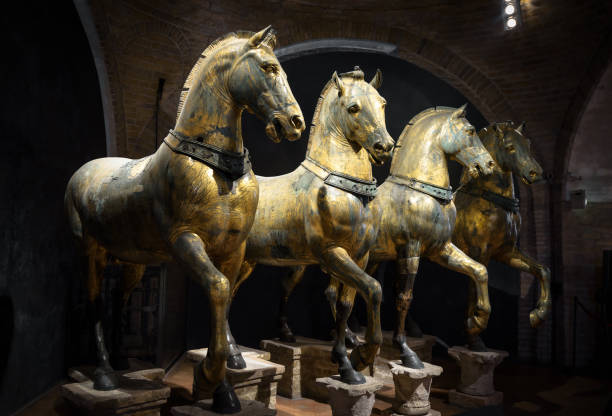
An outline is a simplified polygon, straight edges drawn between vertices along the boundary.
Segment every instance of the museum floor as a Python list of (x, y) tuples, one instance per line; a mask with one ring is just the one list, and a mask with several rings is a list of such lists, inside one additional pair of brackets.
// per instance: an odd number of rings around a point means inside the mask
[[(443, 375), (435, 379), (431, 395), (432, 408), (441, 412), (443, 416), (462, 415), (515, 415), (519, 416), (538, 415), (585, 415), (612, 415), (612, 381), (565, 374), (555, 368), (513, 363), (507, 360), (496, 369), (495, 382), (497, 390), (504, 392), (504, 404), (502, 408), (485, 408), (469, 410), (450, 405), (447, 399), (447, 391), (454, 386), (459, 373), (457, 365), (449, 357), (435, 357), (433, 362), (445, 368)], [(17, 416), (36, 416), (40, 415), (59, 416), (72, 416), (78, 414), (60, 397), (59, 386), (63, 383), (59, 383), (26, 408), (15, 414)], [(331, 415), (331, 409), (327, 404), (308, 399), (292, 400), (277, 396), (277, 416), (294, 416)], [(393, 394), (393, 388), (382, 389), (377, 397), (373, 414), (380, 414), (390, 407), (389, 401)], [(185, 400), (179, 389), (173, 387), (173, 392), (168, 408), (164, 409), (162, 415), (170, 415), (169, 406), (184, 404)], [(175, 377), (180, 385), (184, 381), (189, 384), (191, 370), (186, 366), (184, 370), (180, 369)]]

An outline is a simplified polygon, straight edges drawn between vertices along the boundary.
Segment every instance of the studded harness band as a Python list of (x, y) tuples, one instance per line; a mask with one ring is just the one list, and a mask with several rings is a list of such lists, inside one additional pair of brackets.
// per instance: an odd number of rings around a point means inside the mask
[(324, 181), (324, 183), (360, 196), (364, 196), (373, 199), (376, 195), (377, 190), (376, 188), (377, 182), (375, 178), (371, 180), (366, 180), (331, 170), (312, 159), (307, 156), (306, 159), (300, 164), (306, 169)]
[(438, 199), (444, 204), (450, 203), (453, 199), (452, 187), (445, 188), (413, 178), (395, 174), (389, 176), (386, 180), (394, 183), (405, 186)]
[(231, 152), (210, 144), (204, 143), (201, 137), (194, 138), (186, 136), (172, 129), (169, 132), (172, 137), (179, 141), (177, 144), (170, 143), (169, 137), (164, 138), (164, 143), (172, 150), (177, 153), (184, 154), (221, 171), (226, 174), (232, 179), (236, 179), (251, 171), (251, 164), (248, 151), (245, 147), (243, 153)]
[(509, 198), (494, 192), (483, 189), (462, 189), (459, 191), (473, 196), (482, 198), (500, 207), (509, 212), (519, 213), (520, 209), (519, 200), (518, 198)]

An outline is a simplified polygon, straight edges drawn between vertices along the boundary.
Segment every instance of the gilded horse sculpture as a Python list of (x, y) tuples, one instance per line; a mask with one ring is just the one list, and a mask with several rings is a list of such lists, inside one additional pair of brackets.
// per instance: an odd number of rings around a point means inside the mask
[[(106, 390), (116, 388), (118, 380), (109, 362), (100, 317), (100, 292), (103, 270), (110, 255), (124, 265), (124, 300), (141, 278), (146, 264), (176, 260), (203, 289), (210, 299), (211, 340), (206, 360), (194, 370), (194, 378), (211, 392), (224, 381), (228, 346), (226, 338), (225, 318), (230, 299), (230, 289), (242, 264), (247, 236), (253, 222), (259, 194), (258, 183), (251, 169), (241, 134), (241, 116), (245, 108), (267, 123), (265, 132), (274, 141), (299, 139), (304, 127), (303, 116), (273, 50), (276, 40), (273, 30), (269, 27), (257, 33), (247, 32), (231, 33), (212, 43), (203, 53), (189, 75), (183, 89), (176, 125), (154, 154), (138, 160), (111, 157), (94, 160), (81, 167), (70, 179), (64, 198), (71, 228), (88, 258), (88, 297), (95, 314), (95, 336), (99, 363), (94, 376), (95, 389)], [(224, 388), (228, 398), (234, 397), (231, 388)]]
[[(479, 133), (481, 140), (502, 171), (487, 177), (477, 178), (470, 181), (456, 194), (457, 220), (453, 235), (453, 242), (475, 260), (485, 265), (492, 259), (531, 274), (538, 278), (540, 283), (540, 293), (537, 306), (529, 315), (531, 325), (536, 328), (546, 317), (551, 306), (550, 291), (550, 273), (548, 268), (520, 251), (517, 245), (521, 223), (518, 200), (515, 196), (513, 180), (513, 173), (527, 185), (542, 180), (542, 169), (531, 153), (529, 140), (522, 134), (523, 124), (516, 127), (511, 123), (497, 123), (482, 129)], [(479, 335), (468, 335), (468, 345), (472, 350), (483, 351), (487, 349)], [(475, 307), (474, 300), (474, 287), (470, 284), (468, 315), (472, 314)]]
[[(414, 281), (417, 273), (420, 257), (424, 256), (447, 268), (467, 274), (475, 284), (477, 299), (472, 316), (468, 317), (468, 329), (472, 332), (478, 332), (486, 327), (490, 311), (487, 282), (488, 275), (485, 267), (471, 259), (451, 242), (456, 213), (447, 167), (446, 155), (462, 164), (471, 177), (490, 174), (495, 167), (495, 163), (480, 141), (473, 126), (465, 119), (465, 105), (459, 108), (437, 107), (424, 110), (413, 118), (404, 129), (397, 143), (393, 158), (389, 177), (378, 189), (371, 208), (381, 211), (379, 230), (375, 245), (370, 251), (367, 273), (372, 275), (381, 261), (397, 260), (396, 298), (397, 320), (393, 340), (394, 344), (399, 347), (402, 365), (413, 368), (422, 368), (423, 364), (415, 353), (407, 345), (404, 324), (411, 301)], [(339, 281), (330, 278), (330, 285), (326, 291), (332, 310), (336, 304)], [(283, 285), (286, 289), (294, 287), (304, 270), (296, 270)]]
[[(248, 237), (246, 254), (239, 284), (248, 277), (257, 263), (278, 266), (318, 264), (331, 275), (343, 282), (347, 289), (343, 294), (343, 301), (359, 292), (366, 301), (368, 310), (368, 325), (364, 344), (352, 352), (349, 360), (343, 337), (338, 337), (332, 351), (332, 360), (338, 364), (342, 381), (358, 385), (366, 380), (358, 371), (372, 363), (382, 341), (380, 322), (381, 287), (379, 283), (363, 271), (368, 261), (368, 253), (375, 241), (379, 215), (370, 202), (376, 191), (376, 182), (372, 176), (372, 163), (381, 164), (390, 157), (394, 142), (386, 130), (384, 113), (385, 101), (377, 92), (383, 78), (379, 70), (370, 83), (364, 81), (363, 71), (356, 69), (340, 76), (335, 73), (323, 89), (314, 114), (305, 161), (293, 172), (277, 177), (258, 177), (261, 188), (261, 195), (253, 227)], [(339, 312), (336, 320), (338, 333), (343, 334), (348, 316)]]

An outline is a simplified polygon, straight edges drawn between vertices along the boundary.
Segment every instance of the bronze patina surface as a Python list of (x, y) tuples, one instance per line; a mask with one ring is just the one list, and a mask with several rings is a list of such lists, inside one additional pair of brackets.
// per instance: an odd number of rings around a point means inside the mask
[[(551, 306), (550, 291), (550, 272), (548, 268), (522, 252), (517, 245), (521, 224), (521, 218), (514, 189), (513, 173), (526, 185), (542, 180), (542, 169), (533, 156), (529, 140), (523, 134), (523, 125), (517, 126), (511, 122), (493, 124), (478, 132), (482, 142), (502, 170), (487, 177), (481, 177), (473, 179), (457, 193), (455, 201), (457, 208), (457, 220), (453, 235), (453, 242), (471, 257), (486, 266), (492, 259), (531, 274), (540, 280), (540, 293), (537, 306), (529, 315), (531, 326), (536, 327), (545, 319)], [(474, 350), (487, 350), (481, 338), (475, 334), (468, 337), (470, 348)], [(474, 288), (471, 283), (470, 288), (468, 315), (472, 315), (475, 308)]]
[[(258, 183), (251, 169), (240, 175), (230, 174), (209, 163), (172, 150), (180, 145), (180, 139), (169, 134), (154, 154), (138, 160), (111, 157), (94, 160), (81, 167), (70, 180), (65, 195), (65, 203), (71, 228), (88, 260), (88, 297), (96, 314), (95, 332), (98, 357), (95, 384), (97, 389), (113, 389), (117, 383), (104, 343), (100, 317), (100, 292), (103, 270), (110, 256), (125, 264), (124, 299), (143, 276), (144, 264), (175, 260), (203, 288), (210, 300), (211, 339), (206, 360), (195, 371), (195, 394), (201, 389), (211, 392), (224, 380), (226, 361), (229, 351), (226, 335), (226, 314), (230, 301), (231, 288), (243, 261), (246, 237), (252, 225), (259, 196)], [(292, 140), (299, 138), (304, 128), (302, 113), (289, 87), (286, 76), (273, 52), (276, 39), (270, 27), (257, 33), (247, 32), (231, 33), (217, 40), (205, 50), (187, 78), (181, 97), (175, 132), (205, 147), (218, 149), (217, 155), (230, 155), (235, 160), (244, 156), (241, 123), (242, 112), (245, 108), (267, 123), (266, 134), (277, 142), (283, 137)], [(197, 153), (199, 146), (192, 144)]]
[(259, 177), (261, 193), (254, 224), (248, 237), (245, 261), (239, 282), (247, 278), (257, 263), (278, 266), (300, 266), (318, 263), (329, 274), (345, 284), (336, 320), (338, 334), (344, 334), (347, 320), (356, 290), (367, 301), (368, 321), (365, 344), (353, 350), (349, 361), (343, 336), (337, 337), (331, 359), (339, 364), (339, 371), (343, 381), (353, 384), (364, 383), (364, 377), (354, 369), (360, 370), (372, 363), (382, 341), (380, 322), (381, 287), (377, 281), (362, 270), (368, 262), (368, 253), (375, 241), (379, 215), (378, 208), (370, 202), (373, 196), (371, 163), (381, 163), (390, 158), (394, 143), (385, 126), (385, 101), (377, 92), (383, 76), (378, 72), (370, 83), (366, 82), (362, 71), (357, 68), (353, 71), (339, 76), (335, 73), (323, 90), (315, 111), (305, 161), (292, 172), (278, 177)]
[[(390, 176), (378, 189), (371, 209), (380, 211), (380, 224), (375, 246), (370, 251), (367, 273), (372, 276), (381, 261), (396, 260), (398, 276), (395, 283), (396, 289), (397, 324), (394, 335), (394, 343), (400, 348), (403, 365), (414, 368), (422, 368), (423, 364), (406, 343), (404, 324), (411, 300), (414, 281), (417, 273), (420, 257), (424, 256), (448, 268), (466, 274), (474, 281), (477, 297), (473, 313), (468, 318), (468, 329), (472, 332), (478, 332), (486, 327), (490, 310), (487, 282), (487, 271), (485, 267), (471, 259), (451, 242), (456, 213), (451, 191), (446, 159), (447, 155), (465, 166), (467, 175), (474, 177), (490, 174), (495, 167), (495, 163), (482, 144), (474, 128), (465, 118), (464, 106), (457, 109), (445, 107), (431, 108), (420, 113), (409, 122), (399, 138), (391, 166)], [(286, 302), (290, 292), (303, 273), (303, 269), (297, 269), (282, 283), (286, 291), (282, 301)], [(326, 293), (333, 311), (335, 306), (339, 284), (338, 280), (332, 279)]]

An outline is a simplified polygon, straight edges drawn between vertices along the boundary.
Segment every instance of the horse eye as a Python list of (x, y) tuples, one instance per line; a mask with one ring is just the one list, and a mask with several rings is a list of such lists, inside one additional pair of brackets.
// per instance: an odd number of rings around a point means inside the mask
[(475, 134), (475, 130), (474, 127), (469, 127), (466, 129), (466, 133), (469, 135), (473, 135)]
[(262, 69), (267, 73), (277, 73), (277, 69), (276, 65), (272, 64), (267, 64), (267, 63), (262, 65)]
[(507, 145), (506, 148), (508, 152), (514, 152), (515, 150), (515, 149), (514, 145), (510, 144), (511, 145)]
[(358, 105), (356, 103), (348, 108), (349, 113), (353, 114), (357, 113), (360, 109)]

